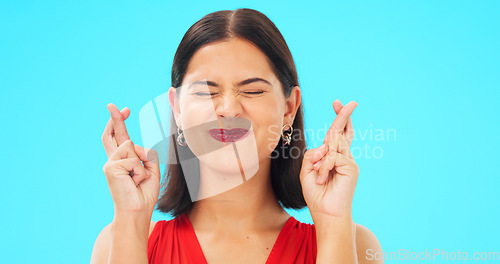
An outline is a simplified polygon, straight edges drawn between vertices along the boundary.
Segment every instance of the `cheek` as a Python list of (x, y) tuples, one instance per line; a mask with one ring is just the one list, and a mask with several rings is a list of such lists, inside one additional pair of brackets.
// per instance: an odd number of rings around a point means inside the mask
[(257, 144), (260, 152), (266, 156), (270, 154), (276, 147), (278, 143), (281, 136), (281, 127), (279, 122), (275, 119), (268, 119), (267, 122), (260, 124), (259, 133), (257, 136)]
[(194, 110), (188, 107), (182, 107), (180, 108), (181, 120), (182, 126), (184, 130), (196, 125), (197, 121), (196, 118), (197, 116), (193, 114)]
[(268, 152), (268, 153), (273, 151), (278, 143), (281, 136), (281, 130), (283, 115), (282, 110), (275, 104), (270, 103), (266, 106), (260, 105), (262, 106), (256, 108), (252, 113), (251, 119), (255, 130), (258, 147), (262, 151)]
[(181, 120), (184, 129), (208, 123), (208, 122), (213, 121), (217, 119), (213, 103), (210, 101), (203, 102), (199, 102), (184, 100), (182, 103), (180, 108)]

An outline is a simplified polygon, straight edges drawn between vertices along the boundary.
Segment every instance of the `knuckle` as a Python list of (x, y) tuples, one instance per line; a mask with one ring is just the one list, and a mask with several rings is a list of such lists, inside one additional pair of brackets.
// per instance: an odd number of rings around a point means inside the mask
[(153, 149), (144, 148), (144, 153), (145, 153), (148, 160), (153, 160), (157, 159), (158, 155), (157, 151)]
[(106, 130), (104, 130), (101, 136), (102, 141), (103, 140), (107, 138), (106, 137), (108, 136), (108, 131)]
[(314, 158), (315, 154), (319, 155), (319, 151), (318, 153), (315, 149), (309, 149), (305, 151), (304, 156), (305, 159), (309, 159), (309, 160)]
[(134, 143), (129, 139), (125, 140), (122, 144), (123, 145), (125, 145), (129, 147), (133, 147), (134, 145)]
[(157, 156), (158, 154), (156, 150), (152, 149), (145, 149), (145, 150), (149, 157), (149, 155), (152, 155)]
[(142, 164), (141, 161), (138, 157), (134, 157), (130, 159), (131, 163), (132, 163), (137, 166), (137, 165), (141, 165), (142, 168)]
[(102, 135), (101, 140), (104, 146), (106, 145), (106, 144), (109, 140), (107, 136), (103, 134), (103, 137)]
[(113, 163), (109, 161), (107, 162), (103, 165), (103, 171), (106, 175), (109, 174), (110, 170), (114, 163)]
[(305, 151), (304, 156), (306, 157), (310, 157), (312, 155), (313, 151), (312, 149), (309, 149)]

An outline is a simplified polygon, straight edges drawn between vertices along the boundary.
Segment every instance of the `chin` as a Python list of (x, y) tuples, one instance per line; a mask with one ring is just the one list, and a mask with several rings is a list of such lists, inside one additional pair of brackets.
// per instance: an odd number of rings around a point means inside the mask
[(204, 155), (197, 158), (200, 160), (200, 167), (202, 166), (209, 170), (214, 172), (221, 176), (236, 177), (241, 179), (241, 169), (242, 169), (246, 179), (250, 179), (258, 171), (259, 167), (259, 161), (258, 154), (254, 151), (241, 151), (238, 153), (239, 159), (237, 159), (232, 146), (228, 146), (224, 148)]

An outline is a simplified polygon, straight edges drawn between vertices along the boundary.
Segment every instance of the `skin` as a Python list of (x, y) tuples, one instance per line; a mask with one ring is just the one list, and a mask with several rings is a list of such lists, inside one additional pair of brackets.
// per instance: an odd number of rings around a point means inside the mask
[[(190, 127), (214, 120), (237, 117), (251, 121), (253, 143), (248, 137), (236, 143), (242, 161), (253, 159), (244, 153), (257, 154), (257, 163), (249, 164), (245, 171), (245, 176), (253, 176), (244, 184), (239, 184), (230, 190), (209, 198), (197, 201), (188, 215), (192, 223), (208, 262), (220, 263), (224, 261), (248, 259), (259, 259), (264, 263), (279, 233), (289, 216), (279, 205), (274, 195), (270, 181), (270, 154), (277, 144), (281, 135), (281, 127), (286, 123), (292, 124), (297, 110), (300, 104), (300, 88), (295, 86), (289, 100), (285, 100), (280, 83), (267, 62), (266, 56), (256, 47), (241, 39), (233, 39), (206, 46), (197, 51), (190, 62), (182, 85), (203, 79), (219, 83), (219, 88), (210, 87), (210, 91), (217, 94), (211, 97), (191, 94), (202, 90), (190, 91), (186, 89), (181, 90), (180, 98), (176, 98), (174, 88), (169, 89), (169, 97), (177, 125), (186, 131)], [(241, 179), (240, 172), (236, 166), (221, 166), (221, 162), (234, 155), (233, 149), (229, 147), (228, 151), (214, 151), (207, 157), (200, 157), (201, 179), (210, 178), (209, 184), (212, 189), (221, 184), (212, 180), (219, 175), (228, 179)], [(260, 82), (256, 82), (237, 88), (235, 83), (254, 77), (258, 77), (267, 80), (271, 85)], [(202, 142), (190, 143), (190, 138), (186, 137), (188, 145), (205, 144)], [(248, 94), (260, 91), (262, 94)], [(209, 188), (202, 184), (201, 189)], [(205, 136), (206, 141), (210, 141), (209, 137)], [(253, 175), (249, 173), (255, 171)]]
[[(199, 156), (202, 182), (200, 188), (205, 196), (195, 202), (193, 208), (188, 214), (208, 263), (264, 263), (281, 229), (290, 216), (280, 207), (272, 190), (270, 180), (270, 153), (278, 143), (283, 124), (292, 124), (301, 101), (301, 92), (298, 86), (294, 87), (289, 98), (284, 97), (279, 81), (272, 71), (265, 55), (257, 47), (242, 39), (235, 38), (210, 44), (197, 51), (191, 59), (178, 98), (172, 86), (169, 91), (169, 100), (178, 126), (186, 132), (186, 140), (193, 152), (200, 151), (196, 146), (202, 144), (209, 148), (222, 143), (209, 141), (209, 137), (199, 140), (205, 129), (204, 124), (233, 118), (250, 121), (251, 127), (251, 136), (235, 143), (240, 154), (241, 165), (227, 157), (235, 154), (233, 146), (222, 145), (215, 151)], [(352, 101), (344, 106), (336, 99), (332, 104), (337, 115), (320, 147), (308, 150), (305, 154), (300, 176), (304, 196), (314, 221), (318, 236), (318, 263), (359, 263), (383, 263), (382, 259), (367, 261), (364, 254), (368, 248), (381, 253), (380, 243), (370, 230), (352, 221), (351, 207), (359, 170), (349, 150), (353, 135), (351, 115), (358, 103)], [(119, 110), (112, 104), (108, 104), (111, 117), (103, 135), (103, 143), (110, 160), (104, 169), (115, 205), (115, 219), (135, 219), (134, 223), (145, 223), (150, 220), (159, 186), (159, 171), (156, 153), (133, 144), (127, 134), (124, 121), (131, 112), (127, 109)], [(183, 88), (197, 80), (209, 80), (217, 83), (219, 87), (204, 87), (214, 95), (204, 97)], [(238, 87), (237, 82), (255, 77), (267, 80), (270, 84), (258, 82)], [(231, 182), (226, 189), (213, 191), (213, 185), (218, 186), (226, 181)], [(137, 231), (143, 237), (154, 229), (154, 222), (150, 222), (148, 230)], [(241, 184), (241, 173), (243, 169), (248, 180)], [(116, 164), (124, 159), (135, 159), (127, 164)], [(133, 169), (136, 174), (131, 178), (127, 173)], [(258, 95), (247, 92), (263, 91)], [(144, 166), (138, 165), (137, 160), (143, 161)], [(111, 177), (107, 175), (120, 175), (120, 177)]]
[[(213, 199), (219, 200), (240, 201), (247, 195), (258, 195), (266, 201), (276, 200), (268, 193), (269, 188), (262, 189), (267, 183), (269, 178), (270, 160), (269, 155), (278, 143), (281, 133), (281, 127), (286, 123), (292, 123), (297, 109), (300, 103), (300, 88), (295, 87), (289, 100), (285, 101), (280, 83), (267, 62), (267, 58), (254, 46), (240, 39), (232, 39), (203, 47), (194, 54), (189, 63), (178, 99), (174, 88), (169, 89), (169, 98), (177, 124), (184, 132), (187, 143), (200, 160), (201, 180), (201, 190), (203, 198), (223, 192), (217, 189), (221, 186), (227, 186), (229, 191)], [(243, 140), (231, 144), (218, 141), (209, 136), (207, 129), (220, 128), (247, 127), (251, 133)], [(243, 183), (239, 165), (234, 152), (235, 147), (238, 151), (239, 160), (246, 180), (253, 179), (236, 191), (230, 191)], [(257, 81), (239, 87), (236, 83), (256, 77), (261, 78), (269, 82)], [(218, 87), (203, 85), (189, 85), (201, 79), (217, 83)], [(226, 210), (233, 210), (241, 207), (236, 203), (233, 208), (225, 206)], [(237, 220), (223, 217), (229, 221)], [(209, 189), (211, 194), (205, 194)], [(254, 190), (260, 190), (258, 194)]]

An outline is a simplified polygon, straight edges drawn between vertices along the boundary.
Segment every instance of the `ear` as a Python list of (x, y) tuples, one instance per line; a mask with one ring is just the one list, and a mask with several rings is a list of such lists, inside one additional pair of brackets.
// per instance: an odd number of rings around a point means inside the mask
[(286, 123), (293, 124), (297, 111), (301, 103), (301, 94), (300, 87), (298, 86), (294, 86), (290, 94), (290, 96), (286, 100), (285, 107), (284, 120), (285, 125)]
[(180, 112), (179, 99), (176, 93), (176, 88), (172, 87), (170, 87), (168, 93), (169, 102), (174, 115), (175, 121), (178, 127), (182, 127), (180, 125)]

